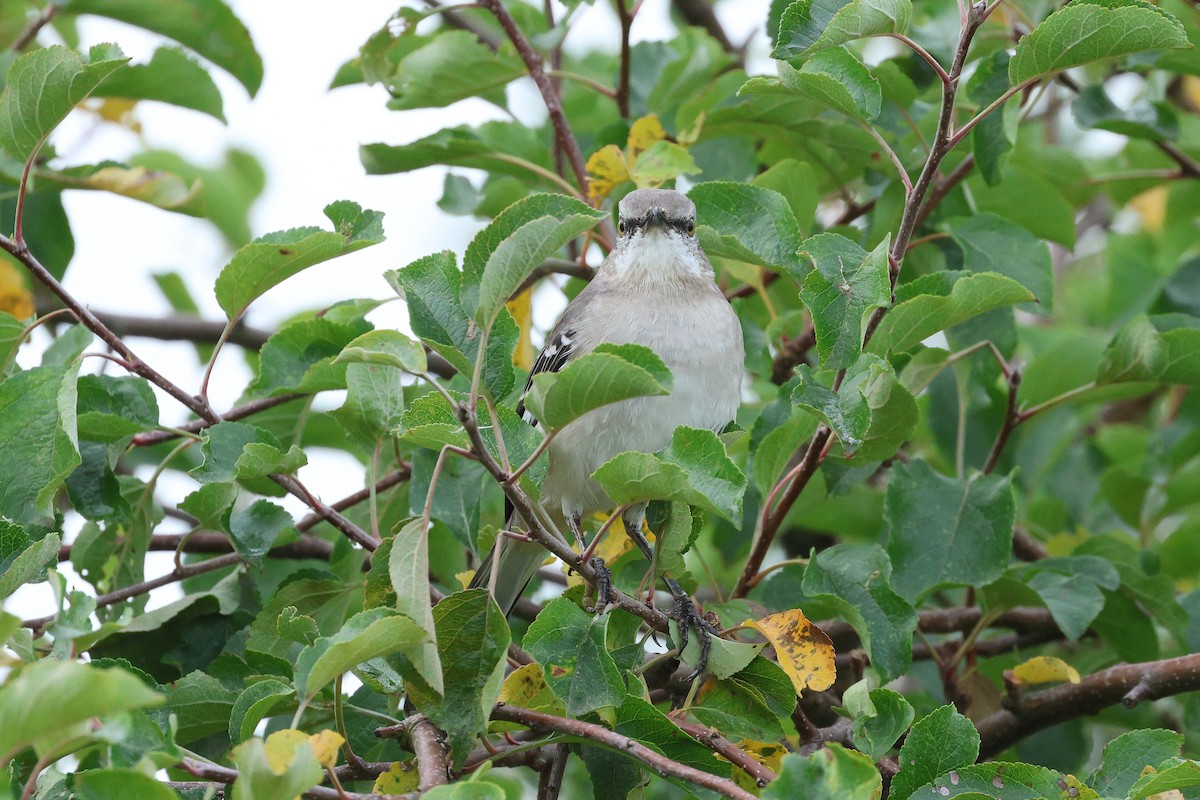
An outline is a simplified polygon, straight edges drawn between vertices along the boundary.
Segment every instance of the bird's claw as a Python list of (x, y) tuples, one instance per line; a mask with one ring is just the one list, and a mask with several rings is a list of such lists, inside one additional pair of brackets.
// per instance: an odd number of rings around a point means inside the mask
[(675, 597), (674, 615), (679, 624), (680, 636), (679, 648), (681, 653), (686, 649), (690, 638), (690, 630), (694, 628), (699, 638), (700, 654), (693, 672), (684, 679), (690, 683), (706, 670), (713, 636), (719, 635), (719, 630), (715, 627), (700, 613), (695, 604), (687, 594), (680, 594)]
[(608, 608), (611, 601), (612, 577), (611, 571), (600, 557), (592, 557), (588, 562), (596, 574), (596, 597), (594, 609), (597, 613), (601, 613)]

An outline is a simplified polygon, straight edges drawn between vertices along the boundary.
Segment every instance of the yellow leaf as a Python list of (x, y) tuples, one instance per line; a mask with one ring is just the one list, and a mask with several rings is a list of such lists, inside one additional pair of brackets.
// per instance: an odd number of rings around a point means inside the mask
[(28, 319), (33, 316), (35, 312), (34, 299), (25, 282), (21, 272), (5, 257), (0, 260), (0, 310), (20, 320)]
[(532, 287), (522, 292), (505, 304), (519, 326), (519, 339), (513, 355), (513, 362), (515, 366), (528, 371), (532, 369), (534, 362), (534, 352), (531, 339), (532, 317)]
[(468, 588), (477, 570), (466, 570), (455, 574), (455, 578), (464, 590)]
[(631, 161), (641, 152), (647, 149), (655, 143), (667, 138), (666, 132), (657, 116), (652, 114), (636, 120), (631, 126), (627, 141), (628, 156)]
[(124, 127), (135, 133), (141, 133), (142, 128), (134, 113), (137, 100), (122, 98), (108, 98), (101, 100), (92, 100), (91, 109), (104, 120)]
[(1096, 800), (1099, 796), (1097, 792), (1084, 784), (1072, 774), (1065, 774), (1059, 784), (1059, 786), (1062, 791), (1060, 797), (1073, 800)]
[[(535, 662), (521, 667), (513, 672), (504, 680), (499, 697), (499, 702), (561, 716), (565, 714), (565, 706), (545, 680), (544, 670), (541, 664)], [(489, 730), (500, 731), (521, 729), (521, 725), (499, 722), (491, 725)]]
[(1168, 197), (1168, 186), (1160, 185), (1141, 193), (1129, 200), (1129, 204), (1139, 215), (1142, 219), (1142, 228), (1148, 232), (1153, 233), (1161, 232), (1165, 219), (1166, 206)]
[(382, 773), (377, 777), (372, 790), (372, 794), (403, 794), (417, 791), (419, 787), (419, 775), (414, 762), (393, 762), (387, 772)]
[(589, 177), (588, 196), (593, 202), (607, 196), (615, 186), (629, 179), (629, 166), (621, 149), (615, 145), (608, 145), (593, 153), (586, 166)]
[(759, 620), (746, 620), (743, 625), (755, 629), (765, 636), (774, 648), (780, 665), (789, 676), (798, 696), (805, 688), (817, 691), (823, 691), (833, 685), (836, 677), (834, 646), (828, 636), (808, 620), (799, 608), (770, 615)]
[[(777, 774), (781, 771), (783, 758), (789, 751), (782, 745), (775, 743), (766, 743), (748, 739), (744, 739), (737, 742), (737, 747), (745, 752), (758, 762)], [(741, 770), (736, 768), (733, 772), (733, 777), (736, 783), (746, 790), (757, 795), (760, 790), (755, 780)], [(718, 759), (725, 760), (718, 754)]]
[(698, 141), (705, 121), (707, 112), (701, 111), (697, 116), (691, 127), (678, 133), (676, 141), (685, 148), (689, 148)]
[(1200, 77), (1192, 75), (1184, 75), (1182, 78), (1182, 87), (1181, 94), (1186, 97), (1193, 110), (1200, 110)]
[(338, 752), (345, 740), (342, 736), (333, 730), (325, 729), (316, 734), (310, 736), (309, 740), (317, 759), (324, 767), (331, 768), (337, 765), (338, 757)]
[(1029, 659), (1012, 669), (1013, 676), (1019, 681), (1026, 684), (1037, 684), (1061, 681), (1068, 681), (1074, 684), (1080, 683), (1081, 677), (1076, 669), (1057, 657), (1038, 656)]
[(309, 734), (293, 729), (284, 729), (271, 734), (264, 742), (264, 754), (270, 768), (275, 774), (282, 775), (290, 768), (295, 758), (297, 748), (303, 745), (311, 745)]

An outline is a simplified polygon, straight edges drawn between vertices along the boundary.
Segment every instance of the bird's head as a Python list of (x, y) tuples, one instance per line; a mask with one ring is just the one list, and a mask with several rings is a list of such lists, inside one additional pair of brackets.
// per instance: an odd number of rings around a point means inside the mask
[(661, 189), (638, 189), (625, 196), (618, 206), (619, 236), (608, 262), (618, 278), (630, 278), (649, 281), (672, 280), (701, 277), (711, 279), (712, 269), (695, 239), (696, 211), (694, 203), (686, 196), (673, 190)]

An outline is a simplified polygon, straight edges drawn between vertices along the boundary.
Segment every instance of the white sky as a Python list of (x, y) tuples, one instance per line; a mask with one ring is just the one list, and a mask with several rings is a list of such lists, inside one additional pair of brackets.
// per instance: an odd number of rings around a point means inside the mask
[[(398, 7), (397, 0), (359, 0), (346, 4), (299, 0), (285, 4), (251, 0), (232, 0), (231, 6), (249, 29), (264, 62), (264, 82), (255, 99), (219, 68), (210, 70), (222, 92), (227, 126), (203, 114), (156, 103), (139, 104), (142, 140), (115, 125), (101, 124), (85, 112), (75, 112), (55, 134), (55, 144), (67, 165), (124, 159), (145, 147), (175, 150), (198, 164), (218, 163), (227, 148), (236, 146), (256, 154), (267, 172), (267, 187), (250, 215), (254, 235), (305, 225), (330, 226), (321, 209), (331, 201), (346, 199), (383, 212), (387, 242), (311, 268), (269, 291), (249, 309), (248, 323), (269, 329), (299, 310), (323, 307), (342, 299), (393, 296), (381, 273), (447, 247), (460, 253), (483, 222), (444, 214), (436, 205), (446, 170), (437, 168), (393, 176), (365, 176), (357, 147), (368, 142), (407, 143), (447, 126), (504, 118), (503, 112), (484, 101), (466, 100), (445, 109), (389, 112), (383, 87), (354, 86), (326, 91), (335, 72)], [(64, 281), (71, 292), (97, 310), (165, 316), (170, 310), (149, 276), (154, 272), (180, 271), (207, 318), (221, 319), (211, 286), (231, 254), (209, 223), (105, 193), (74, 191), (63, 194), (76, 242), (76, 253)], [(327, 503), (362, 487), (363, 467), (345, 453), (309, 449), (309, 464), (299, 475)], [(139, 355), (185, 389), (198, 389), (202, 372), (190, 351), (183, 345), (137, 339), (130, 342)], [(162, 40), (139, 29), (99, 18), (83, 18), (80, 28), (84, 46), (103, 41), (116, 42), (136, 62), (145, 62)], [(611, 47), (620, 30), (607, 3), (582, 9), (566, 45), (573, 48)], [(233, 347), (220, 358), (209, 390), (215, 409), (231, 406), (251, 376)], [(743, 40), (765, 20), (768, 0), (735, 0), (716, 9), (735, 42)], [(669, 0), (645, 0), (632, 30), (634, 41), (670, 36)], [(55, 606), (47, 583), (23, 588), (4, 605), (11, 612), (26, 618), (51, 612)], [(532, 124), (540, 124), (545, 115), (532, 83), (526, 78), (509, 88), (515, 115)], [(176, 502), (197, 487), (188, 478), (167, 472), (158, 483), (159, 497)], [(370, 316), (378, 327), (407, 327), (404, 303), (388, 303)], [(170, 425), (187, 417), (177, 403), (159, 396), (163, 422)], [(171, 555), (150, 554), (147, 577), (170, 571)], [(19, 358), (23, 366), (37, 364), (40, 339)], [(154, 607), (178, 597), (175, 586), (154, 593)], [(549, 325), (559, 308), (539, 308), (538, 323)], [(317, 401), (323, 409), (341, 404), (336, 392)], [(71, 588), (84, 588), (84, 583), (64, 564)], [(290, 497), (282, 502), (298, 517), (305, 509)], [(78, 528), (78, 517), (67, 517), (68, 541)], [(159, 532), (174, 531), (178, 525), (167, 519)]]

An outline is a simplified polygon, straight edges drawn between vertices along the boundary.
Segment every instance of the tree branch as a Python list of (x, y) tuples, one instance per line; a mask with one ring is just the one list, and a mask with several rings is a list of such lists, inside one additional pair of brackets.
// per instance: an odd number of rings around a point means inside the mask
[(774, 772), (728, 740), (718, 731), (703, 725), (672, 717), (673, 721), (678, 727), (737, 767), (754, 780), (758, 788), (763, 788), (778, 777)]
[(990, 758), (1033, 733), (1071, 719), (1092, 715), (1119, 702), (1131, 709), (1140, 703), (1200, 689), (1200, 654), (1191, 654), (1175, 658), (1143, 663), (1118, 665), (1085, 677), (1077, 684), (1065, 684), (1020, 697), (1019, 704), (1006, 697), (1004, 702), (1007, 707), (975, 723), (981, 738), (981, 758)]
[[(239, 776), (238, 770), (214, 764), (201, 762), (192, 758), (186, 758), (176, 766), (192, 775), (203, 780), (207, 785), (228, 785), (236, 782)], [(422, 792), (412, 792), (401, 795), (388, 795), (348, 792), (340, 788), (315, 786), (303, 792), (301, 796), (313, 800), (418, 800)], [(373, 778), (390, 769), (390, 763), (366, 763), (363, 770), (353, 770), (343, 766), (334, 770), (341, 780), (357, 780)], [(182, 785), (172, 783), (166, 785)]]
[(731, 780), (714, 775), (670, 759), (644, 746), (635, 739), (599, 725), (578, 720), (564, 718), (536, 711), (503, 704), (499, 704), (492, 712), (491, 719), (521, 724), (534, 730), (556, 732), (588, 740), (594, 743), (627, 755), (640, 761), (661, 777), (675, 777), (716, 792), (734, 800), (755, 800), (754, 795), (740, 787)]
[(777, 385), (781, 386), (793, 376), (795, 368), (804, 361), (809, 351), (815, 346), (816, 340), (814, 328), (810, 322), (799, 336), (787, 340), (773, 360), (771, 380)]
[(56, 3), (48, 3), (38, 15), (31, 20), (27, 26), (13, 41), (9, 46), (10, 51), (19, 52), (32, 42), (43, 27), (49, 23), (60, 9)]
[(619, 80), (616, 96), (619, 112), (623, 119), (628, 119), (630, 115), (629, 99), (630, 91), (630, 69), (631, 65), (630, 42), (630, 32), (633, 20), (633, 15), (626, 5), (626, 0), (615, 0), (615, 4), (621, 31), (621, 40)]
[[(108, 593), (95, 597), (97, 608), (110, 606), (160, 587), (198, 575), (224, 568), (237, 565), (242, 562), (242, 557), (234, 552), (205, 561), (178, 567), (168, 574)], [(56, 615), (22, 621), (22, 626), (38, 631), (56, 619)]]
[(419, 776), (419, 791), (425, 791), (448, 782), (449, 766), (448, 755), (445, 745), (445, 735), (431, 722), (423, 716), (417, 716), (408, 727), (408, 732), (416, 758)]
[(743, 56), (742, 49), (733, 44), (714, 12), (710, 0), (672, 0), (672, 5), (688, 25), (701, 27), (720, 44), (723, 49), (741, 61)]
[[(237, 421), (277, 406), (309, 396), (301, 393), (292, 393), (254, 400), (230, 409), (221, 416), (219, 421)], [(177, 431), (196, 433), (217, 423), (207, 419), (198, 419), (183, 424), (174, 430), (156, 430), (134, 435), (131, 444), (137, 447), (148, 446), (179, 438)]]

